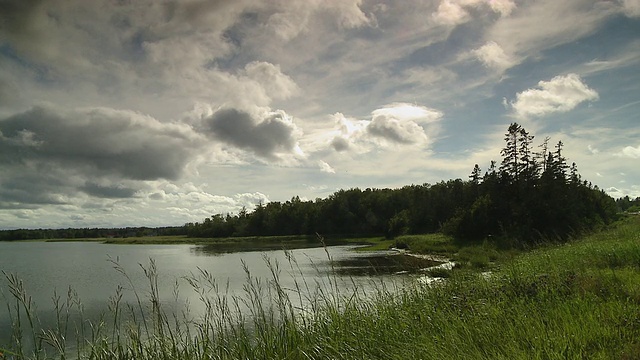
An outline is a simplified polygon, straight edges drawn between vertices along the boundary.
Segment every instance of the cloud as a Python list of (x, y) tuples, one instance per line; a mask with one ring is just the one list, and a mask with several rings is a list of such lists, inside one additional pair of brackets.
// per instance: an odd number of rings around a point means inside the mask
[(624, 148), (623, 148), (621, 152), (617, 155), (624, 157), (635, 159), (640, 159), (640, 146), (636, 147), (628, 146)]
[(149, 201), (153, 203), (153, 207), (159, 207), (163, 209), (168, 209), (172, 212), (178, 214), (186, 221), (200, 221), (204, 217), (208, 217), (213, 214), (238, 213), (244, 206), (247, 210), (251, 210), (260, 203), (265, 204), (270, 201), (267, 195), (257, 191), (255, 192), (237, 193), (229, 196), (212, 194), (210, 191), (206, 190), (205, 185), (196, 185), (190, 182), (178, 185), (168, 182), (157, 182), (150, 190), (148, 195)]
[(264, 194), (259, 192), (254, 192), (252, 193), (243, 193), (234, 195), (234, 200), (237, 204), (236, 207), (244, 207), (250, 210), (254, 208), (259, 204), (266, 204), (270, 201), (268, 197)]
[[(594, 99), (587, 91), (596, 88), (602, 99), (590, 113), (608, 119), (614, 112), (627, 119), (635, 104), (619, 94), (635, 91), (632, 70), (638, 63), (638, 42), (612, 37), (629, 35), (613, 22), (625, 16), (637, 16), (637, 1), (565, 1), (457, 0), (376, 2), (357, 0), (274, 0), (270, 1), (150, 0), (125, 1), (103, 0), (0, 1), (0, 128), (0, 197), (3, 207), (30, 208), (36, 204), (47, 211), (28, 213), (33, 218), (67, 219), (88, 208), (83, 224), (104, 219), (108, 209), (120, 214), (104, 223), (148, 223), (151, 218), (180, 222), (234, 209), (240, 200), (234, 195), (258, 189), (278, 201), (307, 190), (294, 185), (326, 183), (331, 190), (338, 186), (330, 172), (339, 169), (340, 186), (385, 186), (466, 176), (477, 157), (463, 165), (461, 159), (489, 142), (483, 136), (500, 118), (499, 102), (506, 94), (508, 110), (532, 117), (564, 111)], [(590, 140), (578, 148), (593, 161), (620, 153), (628, 143), (630, 157), (637, 144), (630, 136), (613, 144)], [(582, 75), (583, 93), (548, 88), (554, 75), (573, 73)], [(451, 137), (437, 144), (437, 153), (429, 149), (444, 130), (457, 132), (468, 143), (460, 145)], [(46, 101), (70, 110), (46, 110), (40, 115), (25, 110)], [(42, 116), (39, 124), (5, 121), (26, 114)], [(422, 103), (447, 111), (447, 125), (440, 111), (399, 101)], [(2, 215), (1, 224), (30, 225)], [(509, 70), (509, 77), (496, 88), (497, 74)], [(468, 120), (471, 113), (476, 120), (474, 126), (451, 128)], [(160, 181), (176, 184), (180, 190), (156, 186)], [(190, 189), (181, 181), (208, 182)], [(56, 211), (74, 206), (75, 210), (56, 216)], [(604, 79), (624, 81), (617, 85), (598, 82)], [(601, 153), (588, 156), (588, 143)], [(621, 163), (633, 162), (629, 157), (615, 157)], [(620, 121), (615, 130), (628, 135)], [(616, 100), (621, 104), (613, 109), (608, 100)], [(606, 44), (603, 49), (591, 43), (596, 40)], [(288, 176), (300, 180), (280, 182)], [(187, 117), (183, 113), (199, 104)], [(326, 114), (337, 114), (332, 122)], [(161, 209), (172, 216), (161, 217)], [(636, 18), (623, 21), (629, 26)], [(495, 72), (479, 71), (482, 66)]]
[(331, 145), (333, 149), (339, 152), (349, 149), (350, 143), (349, 145), (349, 140), (342, 136), (337, 136), (331, 140)]
[[(232, 25), (248, 5), (247, 1), (204, 1), (200, 0), (159, 2), (153, 0), (125, 1), (96, 0), (89, 2), (78, 0), (50, 0), (46, 1), (29, 0), (23, 1), (3, 2), (0, 20), (8, 42), (20, 55), (38, 63), (45, 63), (57, 72), (69, 72), (99, 68), (109, 62), (125, 60), (141, 60), (127, 58), (127, 51), (140, 51), (147, 44), (158, 44), (170, 39), (183, 39), (198, 33), (207, 33), (214, 42), (212, 49), (228, 48), (220, 35), (227, 28)], [(191, 56), (182, 58), (193, 58), (195, 54), (190, 52)]]
[(270, 63), (254, 61), (245, 66), (245, 72), (246, 76), (260, 84), (265, 90), (270, 98), (275, 99), (287, 99), (299, 92), (300, 90), (294, 81), (288, 76), (282, 73), (279, 66)]
[(104, 198), (126, 198), (133, 197), (145, 181), (164, 179), (178, 179), (183, 175), (187, 165), (194, 160), (205, 143), (205, 138), (195, 132), (189, 126), (170, 123), (162, 123), (148, 116), (133, 112), (106, 108), (88, 108), (64, 111), (53, 107), (35, 107), (30, 110), (0, 120), (0, 165), (3, 169), (0, 179), (0, 194), (5, 207), (15, 203), (32, 204), (67, 204), (85, 196)]
[(514, 9), (516, 8), (516, 4), (513, 1), (509, 0), (492, 0), (488, 2), (493, 11), (499, 13), (503, 16), (507, 16), (511, 14)]
[(0, 144), (3, 154), (0, 158), (1, 163), (19, 163), (26, 164), (31, 162), (56, 164), (63, 168), (72, 168), (96, 174), (115, 174), (123, 178), (138, 180), (150, 180), (162, 178), (175, 179), (179, 177), (200, 138), (186, 125), (161, 123), (148, 116), (133, 112), (106, 108), (90, 108), (71, 111), (60, 111), (51, 107), (36, 107), (30, 110), (10, 117), (0, 121)]
[(322, 172), (329, 173), (333, 174), (336, 173), (335, 169), (330, 166), (329, 164), (324, 161), (320, 160), (318, 163)]
[(350, 150), (359, 153), (364, 153), (380, 147), (413, 145), (424, 146), (428, 144), (430, 139), (426, 132), (425, 128), (429, 128), (434, 134), (436, 130), (435, 125), (441, 118), (443, 114), (437, 110), (422, 106), (405, 103), (393, 103), (373, 111), (371, 120), (359, 120), (345, 117), (341, 112), (334, 115), (336, 126), (335, 134), (330, 143), (333, 149), (340, 152)]
[(0, 209), (21, 208), (30, 208), (33, 204), (44, 205), (59, 205), (69, 203), (73, 192), (72, 186), (65, 178), (57, 175), (62, 175), (54, 169), (46, 169), (46, 172), (40, 172), (33, 169), (19, 169), (12, 167), (3, 166), (5, 174), (0, 175)]
[(320, 17), (323, 13), (328, 15), (331, 20), (332, 25), (344, 29), (352, 29), (372, 24), (375, 22), (365, 14), (360, 7), (362, 0), (305, 0), (299, 1), (282, 0), (271, 3), (274, 13), (269, 16), (265, 26), (268, 30), (276, 35), (282, 40), (289, 41), (308, 31), (311, 26), (314, 19)]
[(469, 15), (467, 11), (463, 9), (461, 5), (454, 1), (447, 0), (443, 0), (439, 5), (437, 11), (432, 15), (435, 20), (439, 23), (446, 25), (456, 25), (468, 21)]
[(372, 111), (373, 118), (381, 117), (397, 119), (401, 121), (410, 121), (418, 123), (429, 123), (439, 121), (443, 114), (440, 111), (422, 106), (406, 103), (393, 103)]
[(640, 62), (640, 41), (631, 41), (620, 50), (614, 51), (607, 56), (601, 59), (597, 59), (586, 62), (580, 69), (580, 73), (584, 75), (589, 75), (633, 66), (637, 66)]
[(427, 144), (428, 138), (424, 129), (420, 124), (426, 124), (438, 121), (441, 117), (442, 113), (436, 110), (421, 106), (404, 103), (393, 103), (372, 112), (372, 119), (366, 129), (369, 134), (397, 144)]
[[(159, 2), (154, 0), (126, 1), (98, 0), (89, 2), (78, 0), (52, 0), (48, 1), (11, 1), (0, 10), (0, 45), (3, 49), (0, 59), (0, 67), (19, 71), (20, 75), (0, 76), (0, 103), (13, 105), (23, 100), (31, 106), (33, 98), (64, 104), (73, 107), (97, 104), (138, 110), (162, 120), (176, 118), (195, 101), (204, 101), (238, 107), (267, 106), (274, 100), (288, 99), (301, 91), (295, 82), (281, 71), (279, 66), (263, 61), (242, 60), (246, 67), (220, 66), (237, 54), (240, 39), (232, 35), (234, 26), (240, 23), (247, 11), (269, 13), (274, 11), (271, 3), (258, 4), (247, 1), (210, 1), (196, 0)], [(253, 31), (264, 31), (262, 24), (252, 24)], [(48, 91), (42, 88), (43, 82), (49, 87)], [(58, 89), (52, 98), (52, 88)], [(16, 111), (25, 110), (16, 106)]]
[(502, 16), (484, 33), (485, 42), (494, 42), (500, 45), (505, 54), (518, 63), (524, 59), (534, 56), (538, 56), (542, 51), (577, 40), (597, 30), (602, 23), (620, 11), (614, 3), (602, 1), (596, 3), (580, 0), (568, 0), (562, 1), (546, 0), (532, 2), (520, 2), (520, 7), (509, 16)]
[(373, 116), (373, 119), (367, 127), (368, 133), (374, 136), (379, 137), (394, 143), (405, 144), (412, 144), (423, 143), (427, 141), (427, 137), (422, 127), (412, 121), (400, 120), (396, 118), (383, 115)]
[(599, 96), (597, 92), (587, 86), (577, 74), (570, 74), (562, 76), (557, 76), (548, 81), (539, 81), (537, 88), (529, 89), (517, 94), (516, 99), (511, 105), (516, 115), (523, 118), (545, 116), (553, 113), (570, 111), (582, 102), (598, 100)]
[(370, 121), (366, 120), (359, 120), (352, 118), (348, 118), (341, 113), (337, 113), (332, 116), (335, 124), (335, 129), (333, 132), (333, 137), (330, 142), (330, 146), (335, 150), (339, 152), (344, 152), (348, 150), (357, 153), (364, 153), (369, 151), (370, 145), (367, 139), (367, 131), (366, 129)]
[(104, 198), (132, 198), (137, 191), (137, 189), (130, 188), (120, 185), (102, 185), (95, 183), (91, 182), (87, 182), (84, 186), (78, 188), (89, 195)]
[(219, 110), (208, 118), (204, 119), (204, 130), (208, 135), (237, 148), (250, 151), (259, 157), (270, 160), (280, 160), (285, 156), (300, 155), (301, 151), (298, 145), (298, 140), (302, 133), (300, 129), (294, 124), (292, 118), (283, 111), (272, 111), (256, 116), (241, 110), (229, 108)]
[(510, 0), (495, 0), (491, 1), (479, 0), (442, 0), (438, 6), (437, 11), (431, 15), (438, 23), (446, 25), (456, 25), (464, 23), (470, 20), (471, 16), (467, 10), (473, 8), (479, 8), (487, 6), (494, 12), (499, 14), (502, 16), (508, 16), (516, 7), (514, 2)]
[(628, 16), (631, 17), (640, 17), (640, 1), (638, 0), (622, 0), (622, 4), (624, 13)]
[(516, 62), (511, 56), (507, 55), (501, 46), (491, 40), (481, 47), (472, 51), (472, 54), (476, 56), (485, 66), (495, 69), (501, 72), (513, 66)]

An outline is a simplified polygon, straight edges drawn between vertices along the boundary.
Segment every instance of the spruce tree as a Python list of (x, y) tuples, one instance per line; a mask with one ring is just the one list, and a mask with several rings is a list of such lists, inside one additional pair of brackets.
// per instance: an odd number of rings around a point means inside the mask
[(469, 176), (471, 183), (475, 185), (479, 185), (482, 180), (481, 170), (478, 164), (475, 164), (475, 165), (470, 176)]
[(500, 168), (501, 176), (509, 178), (507, 182), (517, 181), (520, 171), (520, 152), (521, 150), (519, 145), (521, 138), (522, 127), (519, 124), (515, 123), (511, 123), (505, 136), (506, 146), (500, 151), (503, 158)]

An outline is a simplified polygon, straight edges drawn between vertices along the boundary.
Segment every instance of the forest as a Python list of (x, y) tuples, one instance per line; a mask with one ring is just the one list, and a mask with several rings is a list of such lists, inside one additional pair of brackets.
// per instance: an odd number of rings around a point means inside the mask
[(185, 230), (184, 226), (173, 226), (169, 227), (135, 227), (113, 228), (73, 228), (51, 229), (24, 229), (0, 230), (0, 241), (27, 240), (69, 239), (92, 239), (115, 238), (140, 237), (145, 236), (166, 236), (185, 235)]
[(548, 137), (535, 146), (533, 136), (517, 123), (511, 123), (507, 130), (500, 163), (492, 160), (484, 173), (478, 163), (473, 167), (468, 178), (443, 181), (433, 184), (409, 185), (396, 189), (356, 188), (340, 190), (325, 198), (302, 200), (297, 196), (288, 201), (260, 204), (251, 211), (243, 209), (237, 214), (217, 214), (195, 223), (188, 223), (181, 227), (100, 229), (46, 229), (31, 230), (21, 229), (0, 231), (0, 240), (124, 237), (164, 235), (184, 235), (201, 238), (288, 235), (357, 236), (383, 236), (394, 239), (397, 235), (442, 232), (457, 239), (475, 241), (491, 238), (509, 242), (513, 245), (561, 240), (593, 230), (616, 219), (619, 211), (640, 211), (640, 198), (634, 199), (627, 197), (616, 200), (580, 176), (576, 163), (569, 164), (563, 154), (564, 146), (561, 140), (552, 146)]
[(316, 233), (324, 235), (384, 235), (389, 238), (404, 234), (443, 232), (458, 239), (479, 240), (488, 238), (505, 239), (515, 244), (527, 244), (550, 240), (562, 240), (597, 228), (614, 220), (621, 209), (613, 198), (580, 176), (576, 163), (569, 164), (563, 154), (564, 146), (561, 140), (551, 148), (549, 137), (536, 147), (533, 142), (534, 137), (518, 124), (512, 122), (505, 135), (505, 145), (501, 152), (502, 162), (492, 161), (484, 173), (478, 164), (474, 166), (467, 180), (458, 179), (439, 182), (435, 184), (410, 185), (397, 189), (351, 189), (338, 191), (326, 198), (306, 202), (295, 196), (290, 201), (261, 204), (251, 212), (244, 209), (238, 214), (214, 215), (201, 222), (185, 224), (186, 233), (192, 237), (266, 236), (273, 235), (308, 235)]

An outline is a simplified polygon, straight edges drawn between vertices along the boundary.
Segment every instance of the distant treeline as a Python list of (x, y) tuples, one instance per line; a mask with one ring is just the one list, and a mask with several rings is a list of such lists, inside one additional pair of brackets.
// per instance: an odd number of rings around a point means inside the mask
[(59, 239), (99, 238), (119, 238), (128, 237), (153, 236), (186, 235), (185, 227), (182, 226), (178, 227), (161, 227), (157, 228), (141, 227), (111, 228), (78, 228), (56, 229), (26, 229), (6, 230), (0, 231), (0, 241), (21, 240), (36, 240)]
[(619, 211), (640, 211), (640, 197), (633, 200), (628, 197), (615, 200), (580, 176), (575, 163), (569, 165), (563, 154), (563, 142), (550, 147), (548, 137), (534, 149), (533, 136), (516, 123), (511, 123), (505, 135), (506, 146), (501, 150), (502, 162), (492, 161), (485, 173), (476, 163), (467, 180), (458, 179), (429, 184), (407, 186), (397, 189), (358, 189), (340, 190), (324, 199), (304, 201), (297, 197), (285, 202), (271, 202), (259, 205), (252, 211), (242, 210), (239, 214), (213, 215), (202, 222), (188, 223), (181, 227), (100, 229), (14, 230), (0, 231), (0, 240), (124, 237), (163, 235), (187, 235), (191, 237), (211, 237), (291, 235), (328, 235), (373, 236), (384, 235), (390, 238), (403, 234), (443, 232), (459, 239), (479, 240), (493, 237), (523, 244), (547, 240), (562, 240), (579, 233), (592, 230), (615, 219)]
[(636, 197), (636, 198), (632, 200), (629, 196), (625, 196), (625, 197), (617, 199), (616, 202), (617, 205), (619, 210), (625, 212), (632, 212), (636, 213), (640, 212), (640, 197)]
[(193, 237), (211, 237), (328, 234), (373, 235), (385, 235), (391, 238), (404, 233), (425, 233), (441, 231), (461, 239), (481, 239), (496, 237), (519, 243), (529, 243), (550, 239), (561, 240), (577, 233), (594, 229), (615, 219), (618, 211), (616, 201), (588, 181), (582, 179), (575, 163), (568, 165), (563, 153), (563, 145), (561, 141), (550, 149), (548, 137), (534, 149), (533, 136), (516, 123), (511, 123), (505, 135), (506, 146), (501, 151), (502, 160), (499, 165), (493, 160), (485, 173), (476, 163), (468, 180), (456, 179), (433, 184), (411, 185), (396, 189), (357, 189), (341, 190), (324, 199), (303, 202), (298, 196), (289, 201), (261, 204), (251, 212), (244, 209), (238, 214), (215, 215), (200, 222), (185, 224), (187, 235)]

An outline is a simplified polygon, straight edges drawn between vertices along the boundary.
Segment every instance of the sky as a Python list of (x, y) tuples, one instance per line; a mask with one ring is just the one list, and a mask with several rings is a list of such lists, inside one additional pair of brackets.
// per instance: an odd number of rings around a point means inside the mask
[(220, 213), (236, 213), (243, 207), (251, 211), (260, 202), (322, 199), (340, 189), (393, 188), (459, 178), (467, 180), (475, 163), (485, 172), (492, 160), (500, 161), (506, 128), (515, 121), (533, 135), (536, 147), (548, 136), (552, 145), (562, 140), (567, 161), (576, 163), (581, 176), (614, 197), (640, 197), (640, 0), (542, 0), (538, 1), (494, 0), (373, 1), (365, 0), (0, 0), (0, 229), (184, 225)]

